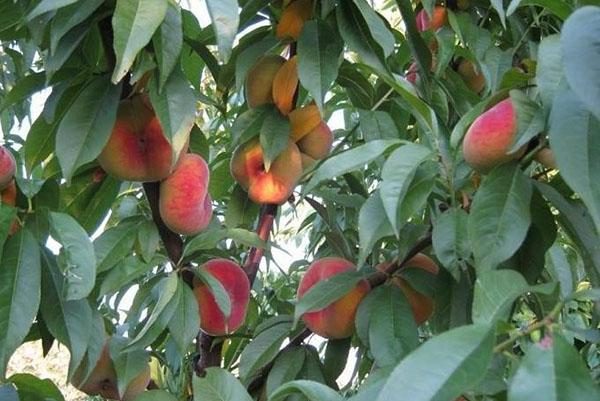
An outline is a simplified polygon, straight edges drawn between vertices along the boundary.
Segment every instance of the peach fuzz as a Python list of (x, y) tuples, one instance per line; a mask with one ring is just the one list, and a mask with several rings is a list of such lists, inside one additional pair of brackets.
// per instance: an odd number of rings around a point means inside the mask
[(222, 284), (230, 298), (231, 304), (231, 314), (227, 318), (221, 311), (210, 288), (200, 280), (196, 278), (194, 280), (194, 292), (198, 303), (201, 322), (201, 329), (209, 335), (217, 336), (221, 336), (233, 333), (243, 325), (245, 318), (250, 297), (250, 282), (244, 270), (238, 264), (226, 259), (212, 259), (198, 268), (203, 270), (212, 276)]
[(231, 174), (236, 180), (248, 193), (250, 199), (257, 203), (281, 204), (285, 203), (292, 193), (302, 174), (302, 160), (300, 152), (296, 144), (289, 142), (287, 147), (271, 164), (269, 171), (265, 170), (263, 151), (258, 139), (254, 139), (237, 147), (232, 157), (230, 166)]
[(300, 140), (297, 143), (299, 150), (304, 154), (315, 160), (319, 160), (328, 156), (334, 140), (333, 133), (325, 122), (321, 122), (313, 131), (306, 135)]
[(313, 131), (322, 121), (321, 115), (318, 108), (315, 104), (308, 104), (310, 105), (295, 109), (289, 113), (290, 129), (290, 138), (295, 142), (299, 141), (306, 135)]
[(468, 130), (463, 141), (463, 153), (465, 161), (477, 172), (484, 174), (490, 171), (496, 166), (512, 160), (517, 159), (523, 155), (525, 151), (525, 147), (518, 151), (512, 154), (507, 154), (513, 142), (517, 128), (516, 115), (512, 101), (508, 98), (500, 102), (479, 116), (475, 120)]
[(285, 62), (275, 75), (272, 87), (272, 95), (274, 103), (282, 114), (286, 116), (290, 113), (293, 108), (293, 102), (295, 93), (299, 83), (297, 68), (297, 56), (293, 56), (292, 58)]
[[(431, 317), (435, 306), (433, 299), (417, 291), (404, 279), (400, 277), (393, 277), (392, 282), (401, 289), (403, 293), (406, 297), (410, 304), (415, 321), (419, 326)], [(439, 273), (439, 268), (433, 260), (424, 254), (419, 253), (412, 258), (404, 265), (403, 269), (414, 268), (420, 268), (435, 276)], [(376, 266), (376, 269), (383, 271), (390, 266), (390, 262), (385, 262)]]
[(445, 7), (441, 6), (435, 6), (433, 12), (433, 17), (431, 18), (423, 8), (416, 16), (416, 23), (418, 31), (421, 32), (431, 29), (434, 31), (436, 31), (442, 27), (446, 23), (447, 19), (447, 11)]
[(10, 151), (7, 148), (0, 146), (0, 190), (6, 189), (11, 182), (15, 174), (16, 170), (16, 163), (14, 158)]
[[(176, 164), (173, 160), (172, 149), (170, 144), (164, 135), (159, 121), (145, 95), (137, 95), (131, 98), (123, 100), (119, 106), (116, 122), (108, 142), (97, 159), (104, 170), (115, 177), (123, 180), (145, 182), (162, 180), (172, 173)], [(187, 144), (181, 153), (185, 153), (187, 149)]]
[(279, 22), (276, 29), (276, 37), (279, 39), (283, 39), (290, 38), (297, 42), (306, 21), (310, 19), (312, 14), (312, 0), (297, 0), (290, 3), (283, 11)]
[(273, 103), (273, 97), (272, 93), (273, 87), (273, 82), (277, 73), (285, 62), (284, 58), (278, 55), (267, 55), (260, 58), (252, 68), (248, 72), (245, 84), (245, 95), (249, 107), (254, 108)]
[(176, 170), (160, 184), (159, 210), (162, 219), (172, 231), (185, 235), (194, 235), (206, 228), (210, 221), (212, 214), (211, 200), (207, 192), (209, 181), (209, 167), (200, 155), (188, 153), (183, 155)]
[[(370, 290), (370, 286), (365, 279), (357, 284), (357, 286), (341, 298), (321, 310), (305, 313), (303, 316), (303, 321), (310, 330), (323, 337), (330, 339), (338, 339), (350, 337), (353, 334), (355, 326), (354, 320), (357, 309), (360, 303)], [(297, 294), (297, 299), (300, 300), (308, 290), (319, 282), (341, 273), (356, 269), (352, 263), (344, 259), (335, 257), (327, 257), (313, 262), (310, 266), (301, 280)]]

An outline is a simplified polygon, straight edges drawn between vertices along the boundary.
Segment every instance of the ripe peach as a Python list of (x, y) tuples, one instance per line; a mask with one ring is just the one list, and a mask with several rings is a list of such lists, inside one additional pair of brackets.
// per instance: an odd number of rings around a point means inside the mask
[(459, 62), (458, 68), (458, 73), (463, 79), (466, 83), (468, 87), (472, 90), (477, 93), (481, 92), (485, 87), (486, 82), (484, 76), (481, 71), (477, 71), (475, 66), (470, 60), (464, 59)]
[(300, 108), (298, 108), (289, 113), (290, 129), (290, 137), (295, 143), (311, 132), (322, 122), (322, 119), (318, 108), (314, 103)]
[(275, 75), (272, 88), (272, 96), (275, 104), (281, 113), (282, 114), (287, 116), (294, 107), (293, 103), (294, 97), (299, 81), (297, 67), (297, 56), (293, 56), (292, 58), (285, 62)]
[(417, 14), (416, 19), (416, 23), (418, 31), (421, 32), (431, 29), (434, 31), (436, 31), (442, 27), (446, 23), (447, 19), (447, 11), (445, 7), (441, 6), (435, 6), (433, 12), (433, 16), (434, 17), (430, 18), (426, 11), (423, 9)]
[(13, 178), (15, 174), (16, 168), (16, 163), (14, 158), (10, 151), (7, 148), (0, 146), (0, 190), (4, 189), (9, 185)]
[[(431, 317), (434, 309), (434, 301), (427, 296), (417, 291), (404, 279), (400, 277), (394, 277), (392, 280), (394, 284), (400, 288), (408, 300), (412, 310), (415, 321), (419, 326)], [(424, 254), (419, 253), (409, 260), (404, 266), (404, 268), (420, 268), (434, 275), (438, 275), (439, 268), (433, 260)], [(385, 262), (376, 266), (377, 269), (382, 271), (386, 269), (390, 266), (390, 262)]]
[[(417, 63), (415, 62), (414, 62), (410, 64), (408, 69), (405, 75), (405, 77), (408, 81), (414, 85), (418, 84), (417, 83), (420, 79), (419, 67)], [(434, 72), (437, 66), (437, 60), (434, 54), (432, 57), (432, 62), (430, 72)]]
[(300, 35), (306, 21), (310, 19), (312, 14), (312, 0), (297, 0), (290, 3), (284, 10), (282, 14), (276, 30), (276, 37), (279, 39), (291, 38), (295, 41), (297, 41)]
[[(116, 122), (108, 142), (98, 158), (99, 163), (106, 172), (120, 179), (124, 180), (145, 182), (150, 181), (159, 181), (170, 175), (176, 166), (173, 160), (171, 146), (164, 135), (159, 121), (145, 95), (137, 95), (131, 98), (123, 100), (119, 107)], [(185, 153), (186, 149), (181, 152)]]
[(250, 108), (254, 108), (273, 103), (273, 98), (272, 94), (273, 88), (273, 82), (277, 73), (284, 63), (285, 59), (278, 55), (266, 55), (259, 59), (255, 65), (248, 71), (245, 84), (245, 93), (246, 99)]
[(216, 301), (213, 293), (208, 286), (197, 278), (194, 281), (194, 292), (198, 303), (201, 323), (201, 329), (209, 335), (217, 336), (221, 336), (233, 333), (244, 323), (248, 304), (250, 297), (250, 282), (244, 270), (238, 264), (226, 259), (213, 259), (198, 267), (211, 275), (222, 284), (230, 298), (231, 304), (231, 311), (230, 316), (226, 318), (220, 309)]
[(208, 166), (201, 156), (190, 153), (183, 155), (176, 170), (160, 184), (159, 208), (161, 217), (165, 224), (173, 231), (185, 235), (195, 235), (206, 227), (210, 221), (212, 214), (211, 198), (208, 196), (209, 170)]
[[(0, 202), (13, 207), (16, 205), (17, 189), (16, 184), (14, 179), (2, 190), (0, 190)], [(15, 218), (12, 222), (9, 229), (9, 235), (13, 235), (18, 230), (19, 226), (18, 219)]]
[[(367, 281), (363, 280), (357, 284), (357, 286), (344, 296), (321, 310), (305, 313), (303, 316), (303, 320), (308, 328), (315, 333), (323, 337), (331, 339), (336, 339), (347, 338), (353, 334), (355, 325), (354, 326), (355, 315), (359, 304), (369, 291), (370, 287)], [(319, 282), (327, 279), (333, 276), (356, 268), (352, 263), (344, 259), (335, 257), (327, 257), (313, 262), (301, 280), (298, 290), (297, 295), (299, 301), (308, 290)]]
[(331, 150), (334, 138), (333, 134), (326, 123), (322, 121), (316, 128), (297, 142), (297, 145), (300, 151), (313, 159), (318, 160), (325, 158)]
[(263, 151), (258, 139), (254, 139), (237, 147), (231, 160), (230, 169), (233, 176), (236, 180), (248, 193), (250, 199), (257, 203), (283, 204), (288, 199), (302, 174), (302, 161), (300, 152), (296, 144), (289, 142), (287, 147), (271, 164), (269, 171), (265, 170)]
[(145, 369), (129, 383), (122, 398), (120, 398), (118, 392), (117, 375), (110, 357), (108, 342), (103, 349), (99, 360), (91, 373), (85, 382), (81, 383), (83, 372), (83, 366), (80, 366), (75, 372), (71, 381), (73, 385), (81, 391), (89, 395), (99, 395), (104, 398), (125, 401), (132, 401), (147, 388), (150, 378), (150, 365)]
[(463, 141), (463, 152), (465, 161), (476, 171), (485, 174), (491, 170), (496, 166), (509, 161), (517, 159), (523, 155), (525, 151), (525, 147), (518, 151), (512, 154), (507, 154), (512, 144), (517, 129), (516, 124), (516, 116), (513, 104), (510, 98), (500, 102), (479, 116), (473, 123), (468, 130)]

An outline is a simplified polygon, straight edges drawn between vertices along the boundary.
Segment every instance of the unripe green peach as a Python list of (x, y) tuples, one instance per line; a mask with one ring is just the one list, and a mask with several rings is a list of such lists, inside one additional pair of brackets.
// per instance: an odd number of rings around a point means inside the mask
[[(355, 327), (354, 322), (357, 309), (360, 303), (370, 290), (370, 286), (366, 280), (362, 280), (351, 291), (341, 298), (321, 310), (305, 313), (302, 318), (307, 327), (315, 333), (323, 337), (331, 339), (337, 339), (346, 338), (352, 335)], [(297, 294), (298, 301), (302, 298), (307, 291), (319, 282), (341, 273), (356, 269), (352, 263), (342, 258), (328, 257), (316, 261), (312, 263), (303, 277), (300, 283)]]

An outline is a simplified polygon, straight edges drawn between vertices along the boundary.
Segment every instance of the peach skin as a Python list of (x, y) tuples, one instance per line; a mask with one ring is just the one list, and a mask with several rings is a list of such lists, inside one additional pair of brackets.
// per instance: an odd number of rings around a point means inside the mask
[(447, 11), (445, 7), (441, 6), (435, 6), (433, 12), (433, 17), (431, 18), (423, 8), (416, 16), (416, 23), (418, 31), (421, 32), (431, 29), (434, 31), (436, 31), (442, 27), (446, 23), (447, 19)]
[(285, 62), (284, 58), (278, 55), (265, 55), (257, 61), (255, 65), (248, 71), (245, 84), (245, 95), (249, 107), (254, 108), (273, 103), (273, 83), (276, 75)]
[(282, 114), (286, 116), (290, 113), (294, 106), (293, 103), (294, 97), (299, 81), (297, 69), (297, 56), (294, 56), (284, 63), (275, 76), (273, 81), (272, 92), (273, 100), (280, 112)]
[(283, 11), (279, 22), (276, 29), (276, 37), (279, 39), (283, 39), (290, 38), (297, 42), (306, 21), (310, 19), (312, 14), (312, 0), (297, 0), (290, 3)]
[(314, 103), (303, 107), (295, 109), (289, 113), (290, 129), (290, 138), (295, 142), (299, 141), (306, 135), (313, 131), (322, 121), (322, 119), (318, 108)]
[[(0, 190), (0, 203), (2, 203), (14, 207), (16, 206), (17, 190), (16, 184), (14, 179), (2, 190)], [(19, 227), (19, 223), (16, 217), (12, 222), (10, 226), (8, 234), (11, 236), (17, 231)]]
[(16, 163), (14, 158), (11, 152), (7, 148), (0, 146), (0, 190), (6, 189), (11, 182), (15, 174), (16, 170)]
[(462, 59), (459, 64), (457, 71), (462, 78), (470, 89), (477, 93), (481, 92), (485, 87), (486, 82), (484, 76), (480, 71), (476, 70), (475, 65), (470, 61), (466, 59)]
[(328, 156), (334, 140), (333, 134), (326, 123), (322, 121), (316, 128), (297, 142), (297, 145), (300, 151), (314, 160), (321, 160)]
[[(370, 286), (365, 279), (357, 284), (357, 286), (344, 296), (321, 310), (305, 313), (303, 316), (303, 321), (310, 330), (323, 337), (330, 339), (338, 339), (350, 337), (353, 334), (355, 326), (355, 316), (358, 306), (362, 300), (370, 290)], [(313, 262), (310, 266), (301, 280), (297, 294), (297, 299), (300, 300), (308, 290), (319, 282), (327, 279), (333, 276), (356, 268), (352, 263), (344, 259), (335, 257), (326, 257)]]

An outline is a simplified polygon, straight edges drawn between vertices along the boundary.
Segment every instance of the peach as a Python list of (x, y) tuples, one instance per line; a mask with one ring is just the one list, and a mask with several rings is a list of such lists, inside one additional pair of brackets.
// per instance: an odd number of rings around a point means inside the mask
[[(116, 122), (108, 142), (97, 159), (104, 170), (115, 177), (124, 180), (145, 182), (150, 181), (160, 181), (172, 173), (177, 164), (173, 161), (172, 147), (164, 135), (159, 121), (152, 108), (149, 101), (145, 95), (136, 95), (132, 98), (123, 100), (119, 106)], [(186, 152), (187, 147), (180, 153), (182, 154)]]
[(7, 148), (0, 146), (0, 190), (4, 189), (9, 185), (13, 178), (15, 174), (16, 170), (16, 163), (14, 158), (11, 152)]
[(272, 87), (272, 95), (274, 103), (282, 114), (286, 116), (290, 113), (294, 106), (293, 102), (299, 81), (297, 67), (297, 56), (293, 56), (292, 58), (285, 62), (275, 75)]
[(525, 151), (525, 146), (517, 152), (511, 154), (507, 154), (513, 142), (517, 129), (516, 116), (513, 104), (510, 98), (500, 102), (479, 116), (475, 120), (468, 130), (463, 141), (463, 152), (465, 161), (477, 172), (484, 174), (490, 171), (496, 166), (509, 161), (517, 159), (523, 155)]
[(486, 82), (484, 75), (480, 71), (476, 70), (474, 63), (466, 59), (460, 61), (457, 69), (458, 73), (466, 83), (468, 87), (472, 90), (477, 93), (481, 92), (485, 87)]
[(257, 62), (248, 72), (245, 84), (245, 95), (249, 107), (254, 108), (273, 103), (273, 82), (277, 73), (285, 62), (284, 58), (278, 55), (267, 55), (260, 58)]
[(230, 168), (232, 175), (236, 180), (248, 193), (250, 199), (257, 203), (282, 204), (289, 198), (302, 174), (302, 160), (300, 152), (296, 144), (289, 142), (286, 148), (272, 163), (269, 170), (265, 170), (263, 150), (257, 138), (237, 147), (232, 156)]
[(284, 10), (276, 29), (276, 37), (279, 39), (283, 39), (290, 38), (297, 42), (306, 21), (311, 18), (313, 5), (312, 4), (312, 0), (297, 0), (290, 3)]
[[(405, 75), (405, 77), (408, 81), (414, 85), (417, 85), (420, 79), (419, 67), (417, 63), (416, 62), (412, 62), (409, 66), (409, 67)], [(432, 62), (430, 72), (434, 72), (437, 66), (437, 60), (435, 56), (436, 55), (432, 56)]]
[(243, 325), (245, 318), (250, 297), (250, 282), (245, 272), (238, 264), (226, 259), (213, 259), (200, 266), (199, 268), (212, 276), (222, 284), (230, 298), (231, 304), (231, 312), (228, 318), (220, 310), (213, 293), (207, 285), (197, 278), (194, 279), (194, 292), (198, 303), (201, 323), (201, 329), (208, 334), (214, 336), (221, 336), (233, 333)]
[(322, 159), (328, 156), (334, 140), (333, 134), (326, 123), (322, 121), (316, 128), (297, 142), (297, 145), (300, 151), (316, 161)]
[[(16, 206), (17, 190), (16, 184), (14, 179), (2, 190), (0, 190), (0, 202), (10, 206), (14, 207)], [(12, 222), (10, 226), (8, 234), (13, 235), (18, 230), (19, 226), (18, 220), (16, 217)]]
[(104, 398), (125, 401), (132, 401), (147, 388), (150, 381), (150, 367), (149, 365), (130, 382), (125, 391), (121, 399), (118, 393), (117, 375), (110, 356), (108, 342), (104, 347), (100, 357), (94, 368), (85, 382), (81, 383), (83, 371), (83, 365), (76, 370), (71, 381), (73, 385), (81, 391), (89, 395), (99, 395)]
[[(355, 326), (354, 322), (357, 309), (360, 303), (370, 290), (370, 286), (366, 280), (362, 280), (350, 292), (321, 310), (305, 313), (302, 318), (307, 327), (316, 334), (329, 339), (338, 339), (350, 337), (353, 334)], [(312, 263), (303, 277), (300, 282), (297, 294), (297, 299), (300, 300), (308, 290), (319, 282), (341, 273), (356, 269), (352, 263), (344, 259), (335, 257), (326, 257)]]
[(311, 132), (322, 122), (322, 119), (318, 108), (314, 103), (300, 108), (298, 108), (289, 113), (290, 129), (290, 137), (295, 143)]
[(433, 17), (431, 18), (423, 8), (416, 16), (416, 23), (418, 31), (421, 32), (431, 29), (434, 31), (436, 31), (442, 27), (446, 23), (447, 19), (447, 11), (445, 7), (441, 6), (435, 6), (433, 12)]
[(209, 174), (209, 167), (201, 156), (189, 153), (183, 155), (176, 170), (160, 184), (159, 210), (162, 220), (173, 231), (185, 235), (195, 235), (205, 228), (209, 224), (212, 214), (211, 200), (208, 194)]
[[(412, 310), (415, 321), (419, 326), (431, 317), (434, 309), (434, 301), (429, 297), (417, 291), (404, 279), (400, 277), (393, 277), (392, 282), (400, 288), (408, 300)], [(419, 253), (412, 258), (405, 264), (403, 268), (420, 268), (435, 276), (439, 273), (439, 268), (435, 262), (426, 255)], [(376, 266), (376, 269), (383, 271), (390, 266), (390, 262), (385, 262)]]

